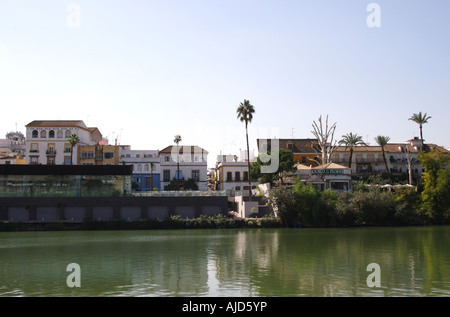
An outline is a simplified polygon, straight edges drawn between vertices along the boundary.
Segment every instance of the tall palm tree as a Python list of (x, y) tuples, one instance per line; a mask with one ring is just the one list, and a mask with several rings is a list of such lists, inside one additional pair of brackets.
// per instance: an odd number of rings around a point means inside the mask
[(388, 168), (387, 161), (385, 155), (385, 148), (384, 150), (385, 145), (387, 145), (390, 140), (390, 137), (388, 136), (384, 136), (378, 135), (378, 136), (374, 138), (374, 139), (380, 147), (381, 145), (383, 158), (385, 165), (386, 171), (388, 174), (389, 175), (390, 173)]
[(71, 146), (71, 166), (73, 163), (73, 153), (74, 147), (80, 143), (80, 139), (79, 136), (75, 133), (73, 133), (68, 140), (68, 142)]
[(251, 186), (250, 165), (249, 145), (248, 132), (248, 124), (252, 121), (255, 110), (253, 105), (251, 105), (249, 100), (244, 99), (244, 103), (242, 101), (237, 109), (237, 117), (241, 122), (245, 122), (246, 133), (247, 149), (248, 172), (249, 190), (249, 198), (251, 199), (252, 195), (251, 190), (252, 190)]
[(177, 145), (177, 178), (176, 176), (177, 180), (178, 189), (180, 189), (180, 185), (179, 180), (180, 176), (179, 165), (179, 142), (183, 141), (180, 135), (175, 135), (174, 139), (174, 143), (178, 144)]
[(419, 124), (420, 132), (420, 137), (422, 141), (422, 147), (423, 145), (423, 137), (422, 128), (423, 124), (424, 124), (428, 123), (428, 119), (432, 118), (430, 117), (432, 116), (427, 116), (427, 113), (424, 113), (422, 116), (422, 112), (417, 113), (419, 114), (413, 113), (413, 115), (407, 120), (410, 120), (418, 124)]
[(339, 143), (345, 145), (345, 149), (349, 148), (350, 150), (349, 163), (348, 167), (351, 168), (352, 166), (352, 157), (355, 145), (356, 146), (361, 145), (365, 145), (367, 144), (363, 141), (362, 136), (359, 136), (355, 133), (354, 135), (351, 131), (349, 134), (343, 135), (341, 141), (339, 141)]

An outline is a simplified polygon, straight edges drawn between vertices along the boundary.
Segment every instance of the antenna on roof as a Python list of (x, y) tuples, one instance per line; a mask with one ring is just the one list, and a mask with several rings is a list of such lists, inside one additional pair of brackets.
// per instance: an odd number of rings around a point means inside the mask
[[(121, 140), (121, 134), (123, 129), (121, 127), (120, 132), (118, 136), (118, 143), (120, 146)], [(117, 144), (117, 140), (116, 138), (116, 142)]]

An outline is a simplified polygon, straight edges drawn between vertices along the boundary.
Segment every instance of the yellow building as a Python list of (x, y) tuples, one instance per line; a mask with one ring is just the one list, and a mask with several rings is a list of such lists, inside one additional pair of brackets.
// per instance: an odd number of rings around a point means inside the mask
[(112, 145), (98, 144), (96, 145), (80, 145), (78, 153), (78, 160), (80, 163), (80, 165), (119, 165), (119, 145)]
[[(318, 149), (318, 143), (316, 139), (277, 139), (279, 148), (292, 151), (294, 156), (294, 162), (310, 166), (318, 166), (318, 164), (321, 160), (321, 155)], [(262, 139), (258, 139), (257, 141), (259, 153), (262, 149), (259, 147), (265, 143), (267, 144), (267, 151), (271, 151), (272, 145), (270, 139), (266, 140)]]

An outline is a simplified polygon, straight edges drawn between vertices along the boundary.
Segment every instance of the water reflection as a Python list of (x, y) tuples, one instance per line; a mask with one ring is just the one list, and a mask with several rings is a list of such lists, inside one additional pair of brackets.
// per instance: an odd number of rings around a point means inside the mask
[[(450, 227), (446, 227), (416, 228), (324, 229), (287, 229), (147, 231), (71, 232), (0, 233), (0, 296), (6, 296), (450, 296), (450, 257), (447, 246), (450, 236)], [(74, 262), (81, 266), (81, 288), (70, 288), (66, 285), (67, 265)], [(381, 268), (381, 288), (369, 288), (365, 280), (369, 274), (366, 270), (368, 263), (378, 263)]]

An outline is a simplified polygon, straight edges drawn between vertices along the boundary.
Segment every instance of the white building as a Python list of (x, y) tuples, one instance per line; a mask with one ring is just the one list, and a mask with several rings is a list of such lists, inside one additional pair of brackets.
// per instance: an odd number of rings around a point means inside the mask
[(345, 166), (340, 165), (335, 163), (329, 163), (313, 167), (301, 164), (297, 164), (297, 170), (294, 174), (299, 177), (301, 182), (308, 184), (312, 184), (321, 190), (330, 189), (338, 192), (347, 191), (351, 191), (352, 186), (351, 179), (351, 169)]
[[(208, 189), (207, 182), (207, 158), (208, 152), (199, 146), (191, 146), (182, 145), (178, 146), (169, 146), (159, 152), (161, 163), (161, 191), (174, 180), (188, 181), (188, 179), (192, 179), (198, 184), (198, 189), (206, 191)], [(180, 174), (176, 173), (179, 169)]]
[[(215, 172), (215, 183), (216, 190), (231, 190), (240, 191), (249, 189), (249, 185), (248, 162), (246, 161), (246, 157), (241, 156), (241, 160), (239, 161), (237, 160), (237, 156), (229, 155), (219, 155), (217, 159), (216, 167)], [(251, 185), (252, 189), (256, 189), (258, 182), (252, 180)]]
[(25, 152), (26, 148), (25, 141), (25, 136), (21, 132), (15, 131), (17, 132), (11, 132), (7, 133), (5, 139), (0, 139), (0, 164), (24, 164), (25, 160)]
[(156, 188), (160, 190), (160, 186), (161, 164), (158, 150), (131, 150), (131, 146), (120, 146), (120, 164), (133, 165), (133, 181), (137, 191), (151, 191)]
[(94, 127), (86, 127), (83, 121), (79, 120), (65, 121), (67, 120), (35, 120), (26, 125), (26, 164), (63, 165), (63, 164), (70, 165), (73, 158), (73, 165), (78, 164), (78, 145), (74, 147), (74, 153), (72, 158), (71, 151), (71, 146), (68, 141), (73, 133), (77, 134), (80, 140), (79, 145), (95, 145), (102, 140), (102, 136), (99, 130)]

